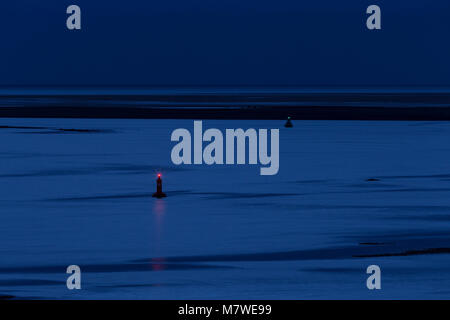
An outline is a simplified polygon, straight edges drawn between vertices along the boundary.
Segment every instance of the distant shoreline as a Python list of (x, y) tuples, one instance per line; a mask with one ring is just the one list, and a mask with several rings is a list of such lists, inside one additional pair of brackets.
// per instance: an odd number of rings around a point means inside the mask
[(117, 107), (61, 106), (8, 106), (4, 107), (0, 106), (0, 118), (69, 118), (92, 119), (229, 119), (280, 120), (285, 119), (289, 116), (295, 120), (372, 120), (413, 121), (450, 121), (450, 107), (367, 107), (347, 106), (343, 107), (335, 106), (265, 106), (243, 107), (188, 107), (141, 107), (131, 106), (127, 107), (121, 106)]
[(128, 119), (272, 119), (276, 120), (285, 119), (289, 116), (297, 120), (400, 120), (421, 121), (450, 120), (450, 93), (423, 93), (336, 92), (332, 93), (272, 92), (203, 92), (197, 91), (189, 93), (178, 91), (138, 95), (128, 94), (101, 94), (97, 92), (91, 95), (87, 94), (74, 95), (70, 94), (34, 94), (30, 95), (18, 94), (0, 95), (0, 117), (7, 118), (79, 118)]

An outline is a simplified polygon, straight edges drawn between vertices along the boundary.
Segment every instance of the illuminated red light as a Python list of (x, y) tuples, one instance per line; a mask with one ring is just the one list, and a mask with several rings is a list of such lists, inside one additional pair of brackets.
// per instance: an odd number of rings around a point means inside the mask
[(158, 198), (158, 199), (163, 198), (167, 196), (162, 190), (162, 181), (161, 177), (162, 175), (161, 173), (157, 173), (156, 186), (156, 192), (151, 196)]

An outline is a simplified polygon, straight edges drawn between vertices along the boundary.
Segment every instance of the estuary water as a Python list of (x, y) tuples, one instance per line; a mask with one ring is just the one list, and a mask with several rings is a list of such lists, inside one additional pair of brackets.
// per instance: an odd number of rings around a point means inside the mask
[[(29, 299), (383, 299), (450, 299), (450, 123), (443, 122), (294, 121), (294, 128), (286, 129), (281, 121), (203, 120), (203, 128), (280, 128), (280, 170), (276, 176), (259, 176), (259, 165), (209, 166), (172, 164), (170, 134), (177, 128), (193, 129), (193, 120), (0, 119), (0, 294)], [(382, 290), (368, 290), (366, 268), (374, 264), (380, 266)], [(68, 290), (66, 269), (70, 264), (81, 267), (81, 290)], [(156, 173), (161, 173), (167, 198), (154, 199)]]

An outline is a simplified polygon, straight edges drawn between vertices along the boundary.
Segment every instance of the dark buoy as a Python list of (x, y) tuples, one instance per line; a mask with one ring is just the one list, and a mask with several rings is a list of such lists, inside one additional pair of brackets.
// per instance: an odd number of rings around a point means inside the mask
[(159, 174), (158, 173), (156, 182), (157, 186), (157, 190), (152, 196), (152, 197), (161, 198), (166, 197), (166, 194), (162, 192), (162, 185), (161, 174)]
[(291, 117), (288, 117), (287, 121), (284, 126), (287, 128), (292, 128), (293, 126), (292, 122), (291, 121)]

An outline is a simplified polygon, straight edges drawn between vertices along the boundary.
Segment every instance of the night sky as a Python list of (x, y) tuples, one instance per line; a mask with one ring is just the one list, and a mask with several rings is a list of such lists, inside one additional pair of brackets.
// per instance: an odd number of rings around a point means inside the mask
[[(345, 1), (329, 0), (302, 1), (298, 0), (168, 0), (160, 1), (138, 0), (119, 1), (93, 0), (13, 0), (0, 2), (0, 86), (38, 85), (169, 86), (360, 86), (450, 86), (450, 2), (446, 0)], [(66, 27), (66, 7), (72, 4), (78, 4), (82, 10), (82, 31), (69, 31)], [(367, 5), (378, 4), (382, 10), (382, 30), (370, 31), (365, 26)]]

